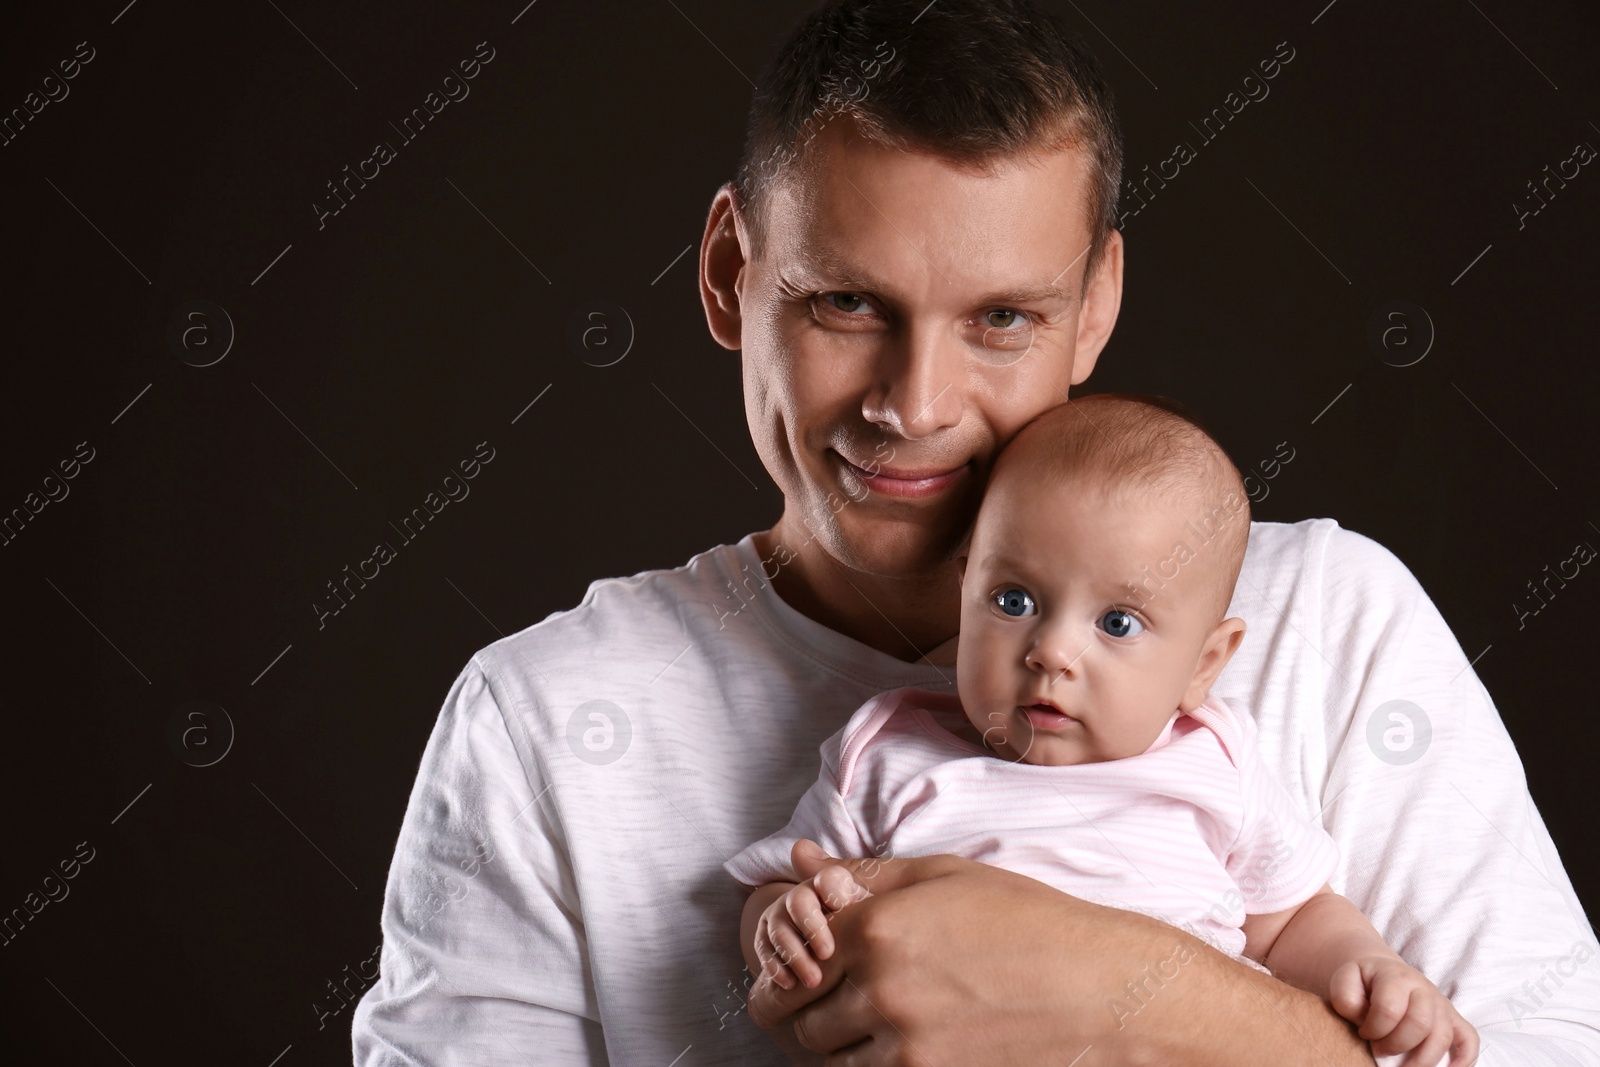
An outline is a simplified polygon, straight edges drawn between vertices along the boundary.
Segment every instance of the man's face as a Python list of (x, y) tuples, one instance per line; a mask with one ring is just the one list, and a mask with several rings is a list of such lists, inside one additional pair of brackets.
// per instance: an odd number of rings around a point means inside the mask
[(1183, 526), (1183, 509), (1143, 488), (1109, 494), (1072, 482), (1045, 486), (1010, 467), (996, 479), (972, 537), (971, 554), (963, 572), (957, 678), (963, 709), (990, 748), (1007, 759), (1046, 766), (1117, 760), (1144, 752), (1183, 703), (1215, 624), (1213, 555), (1177, 549), (1193, 538)]
[[(881, 148), (859, 136), (849, 118), (839, 118), (813, 140), (815, 166), (776, 186), (764, 206), (767, 238), (761, 261), (744, 263), (737, 280), (737, 323), (748, 424), (762, 461), (786, 497), (784, 540), (816, 540), (830, 556), (852, 569), (888, 576), (925, 573), (958, 555), (996, 451), (1033, 415), (1066, 399), (1068, 385), (1086, 379), (1114, 321), (1120, 294), (1120, 235), (1115, 235), (1087, 295), (1082, 290), (1090, 233), (1086, 212), (1087, 168), (1084, 155), (1069, 149), (1023, 161), (1005, 161), (987, 175), (926, 154)], [(748, 234), (740, 233), (740, 247), (748, 256)]]

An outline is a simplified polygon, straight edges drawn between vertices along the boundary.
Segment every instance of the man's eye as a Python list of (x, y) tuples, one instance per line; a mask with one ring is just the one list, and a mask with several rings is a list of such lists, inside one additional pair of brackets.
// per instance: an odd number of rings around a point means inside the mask
[(1106, 613), (1100, 618), (1099, 623), (1103, 631), (1114, 637), (1126, 637), (1135, 635), (1144, 629), (1143, 624), (1136, 618), (1128, 612), (1112, 609)]
[(1036, 606), (1031, 596), (1021, 588), (1012, 587), (1001, 590), (995, 595), (993, 603), (1005, 614), (1014, 618), (1036, 614)]
[(1012, 309), (997, 309), (987, 312), (983, 317), (983, 322), (987, 327), (1006, 330), (1012, 329), (1026, 324), (1026, 318), (1025, 313)]
[(848, 292), (833, 292), (824, 294), (822, 298), (835, 310), (850, 314), (862, 309), (871, 310), (871, 306), (859, 294)]

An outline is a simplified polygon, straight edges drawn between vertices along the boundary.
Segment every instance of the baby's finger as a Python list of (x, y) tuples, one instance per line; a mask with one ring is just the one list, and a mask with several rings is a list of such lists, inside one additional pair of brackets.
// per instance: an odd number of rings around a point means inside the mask
[(1440, 1020), (1412, 1050), (1403, 1062), (1401, 1067), (1442, 1067), (1449, 1049), (1453, 1033), (1448, 1021)]
[(808, 987), (815, 987), (821, 981), (821, 969), (810, 953), (799, 931), (790, 923), (786, 914), (773, 914), (767, 920), (770, 936), (780, 960), (785, 963), (800, 981)]
[(760, 962), (762, 974), (783, 989), (794, 989), (795, 981), (792, 973), (780, 959), (767, 931), (764, 920), (758, 929), (755, 940), (755, 950), (757, 958)]
[(1394, 1032), (1405, 1016), (1409, 997), (1409, 989), (1397, 983), (1376, 980), (1368, 993), (1369, 1003), (1365, 1018), (1357, 1035), (1372, 1043), (1375, 1051), (1385, 1054), (1407, 1051), (1416, 1044), (1416, 1040), (1403, 1044), (1392, 1041)]
[(822, 903), (809, 883), (801, 883), (786, 893), (784, 899), (789, 917), (811, 948), (812, 953), (820, 960), (825, 960), (833, 954), (834, 944)]
[(1358, 963), (1349, 962), (1336, 969), (1330, 980), (1329, 1000), (1341, 1017), (1358, 1024), (1363, 1023), (1368, 1004), (1366, 989)]
[(1478, 1031), (1457, 1013), (1453, 1019), (1450, 1067), (1473, 1067), (1477, 1060), (1480, 1048)]
[[(1373, 1048), (1387, 1054), (1409, 1051), (1421, 1045), (1436, 1032), (1439, 1013), (1435, 998), (1427, 996), (1420, 989), (1409, 996), (1409, 1003), (1402, 1018), (1385, 1039), (1373, 1043)], [(1425, 1067), (1434, 1067), (1448, 1047), (1448, 1041), (1437, 1043), (1433, 1059)], [(1414, 1062), (1407, 1060), (1409, 1067), (1419, 1067), (1421, 1061)]]

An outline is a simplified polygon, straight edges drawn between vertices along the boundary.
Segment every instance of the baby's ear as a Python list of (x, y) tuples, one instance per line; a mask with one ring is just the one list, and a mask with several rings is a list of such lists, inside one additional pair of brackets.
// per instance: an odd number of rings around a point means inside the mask
[(1237, 617), (1231, 617), (1221, 621), (1213, 630), (1201, 650), (1192, 679), (1180, 702), (1180, 708), (1187, 713), (1205, 701), (1213, 683), (1241, 643), (1245, 629), (1244, 619)]

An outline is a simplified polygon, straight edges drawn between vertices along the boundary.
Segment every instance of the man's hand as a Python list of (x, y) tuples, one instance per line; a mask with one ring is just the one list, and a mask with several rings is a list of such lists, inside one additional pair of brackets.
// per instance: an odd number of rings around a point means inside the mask
[(841, 866), (867, 892), (828, 919), (835, 951), (821, 963), (821, 984), (785, 990), (763, 978), (752, 989), (748, 1012), (757, 1025), (772, 1027), (793, 1020), (796, 1039), (807, 1049), (828, 1054), (828, 1067), (863, 1065), (1069, 1063), (1092, 1047), (1087, 1064), (1168, 1063), (1243, 1067), (1304, 1061), (1340, 1067), (1373, 1062), (1364, 1042), (1321, 1000), (1248, 968), (1168, 925), (1142, 915), (1089, 903), (1014, 872), (949, 855), (902, 859), (833, 860), (807, 841), (794, 847), (793, 860), (799, 878), (816, 878), (826, 866)]
[(1402, 1062), (1405, 1067), (1437, 1067), (1448, 1052), (1450, 1067), (1469, 1067), (1476, 1062), (1479, 1048), (1479, 1035), (1429, 979), (1396, 957), (1378, 956), (1347, 961), (1332, 974), (1330, 989), (1332, 1003), (1342, 1016), (1360, 1025), (1359, 1035), (1372, 1043), (1373, 1051), (1381, 1055), (1409, 1053)]

